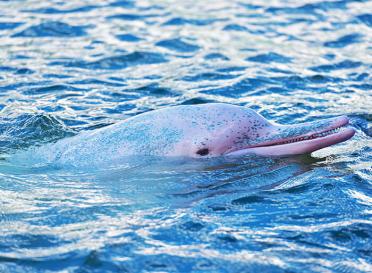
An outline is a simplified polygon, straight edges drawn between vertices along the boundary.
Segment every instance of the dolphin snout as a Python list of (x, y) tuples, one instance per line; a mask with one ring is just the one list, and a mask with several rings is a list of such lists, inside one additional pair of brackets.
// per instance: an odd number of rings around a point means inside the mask
[(349, 118), (347, 116), (344, 115), (334, 118), (335, 119), (334, 122), (336, 124), (333, 124), (337, 127), (341, 127), (346, 125), (349, 124)]

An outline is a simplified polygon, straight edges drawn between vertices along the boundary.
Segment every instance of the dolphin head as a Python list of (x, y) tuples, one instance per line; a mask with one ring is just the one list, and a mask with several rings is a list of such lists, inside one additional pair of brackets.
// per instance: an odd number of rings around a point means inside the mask
[(347, 126), (349, 122), (348, 118), (344, 116), (291, 125), (283, 125), (274, 123), (269, 121), (262, 116), (251, 109), (243, 107), (226, 104), (205, 104), (207, 105), (193, 106), (193, 110), (188, 112), (183, 113), (181, 127), (186, 128), (184, 131), (187, 136), (187, 143), (183, 142), (178, 144), (175, 150), (180, 155), (186, 155), (199, 158), (204, 157), (227, 156), (237, 156), (249, 154), (254, 154), (262, 156), (285, 156), (303, 154), (309, 153), (347, 140), (355, 134), (355, 130)]

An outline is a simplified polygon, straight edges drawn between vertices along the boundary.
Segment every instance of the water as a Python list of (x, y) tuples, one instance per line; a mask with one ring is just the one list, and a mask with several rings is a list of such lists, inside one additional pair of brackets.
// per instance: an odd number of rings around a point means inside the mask
[[(371, 44), (372, 10), (370, 1), (261, 0), (253, 1), (65, 1), (15, 1), (0, 1), (0, 206), (0, 272), (176, 272), (371, 272), (371, 209), (372, 203), (371, 180)], [(207, 103), (224, 102), (251, 107), (271, 120), (288, 124), (347, 114), (358, 133), (351, 141), (307, 155), (282, 159), (256, 158), (193, 160), (154, 158), (135, 158), (127, 164), (99, 169), (75, 169), (44, 166), (12, 165), (6, 160), (13, 152), (105, 126), (143, 112), (171, 105)]]

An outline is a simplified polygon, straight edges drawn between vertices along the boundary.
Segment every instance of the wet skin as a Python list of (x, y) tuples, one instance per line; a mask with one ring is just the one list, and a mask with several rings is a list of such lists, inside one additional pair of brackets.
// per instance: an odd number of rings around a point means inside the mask
[(271, 122), (249, 108), (220, 103), (211, 103), (200, 105), (174, 106), (144, 113), (115, 124), (90, 132), (82, 133), (76, 136), (37, 148), (32, 151), (32, 156), (42, 158), (46, 161), (61, 163), (88, 164), (118, 161), (126, 156), (137, 155), (164, 156), (176, 156), (202, 158), (221, 156), (239, 156), (249, 154), (253, 154), (265, 156), (284, 156), (310, 153), (325, 147), (345, 141), (353, 136), (355, 132), (353, 128), (348, 128), (348, 118), (344, 116), (311, 122), (292, 125), (282, 125)]

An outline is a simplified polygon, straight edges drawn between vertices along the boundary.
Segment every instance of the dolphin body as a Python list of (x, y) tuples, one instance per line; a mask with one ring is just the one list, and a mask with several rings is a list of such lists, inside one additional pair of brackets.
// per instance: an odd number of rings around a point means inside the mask
[(210, 103), (198, 105), (188, 105), (169, 107), (140, 114), (118, 123), (92, 131), (86, 132), (45, 145), (33, 148), (24, 152), (22, 157), (45, 163), (53, 163), (65, 165), (92, 165), (117, 162), (129, 156), (165, 156), (203, 158), (222, 156), (240, 156), (250, 154), (262, 156), (285, 156), (309, 153), (347, 140), (355, 134), (355, 130), (347, 126), (349, 122), (346, 116), (324, 119), (318, 121), (289, 125), (277, 124), (269, 121), (259, 114), (248, 108), (221, 103)]

